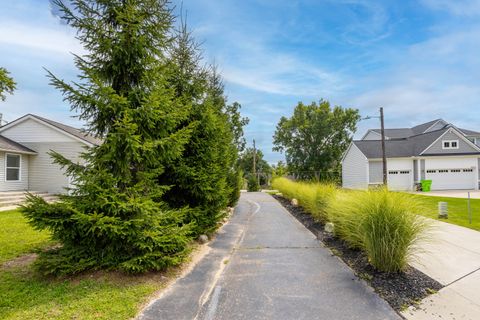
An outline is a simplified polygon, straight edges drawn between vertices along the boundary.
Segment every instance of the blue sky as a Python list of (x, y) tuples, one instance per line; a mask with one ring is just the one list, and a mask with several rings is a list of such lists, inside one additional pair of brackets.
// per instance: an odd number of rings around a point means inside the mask
[[(183, 7), (187, 12), (188, 22), (198, 40), (203, 43), (205, 61), (217, 63), (225, 79), (228, 100), (242, 103), (244, 115), (251, 119), (246, 134), (249, 144), (254, 137), (270, 163), (282, 159), (283, 155), (272, 152), (272, 136), (280, 116), (289, 116), (298, 101), (309, 102), (325, 98), (333, 104), (360, 109), (362, 115), (374, 115), (382, 105), (385, 109), (387, 127), (404, 127), (438, 118), (443, 118), (461, 127), (480, 130), (480, 29), (480, 0), (363, 1), (359, 0), (243, 0), (183, 0)], [(34, 113), (78, 127), (78, 122), (70, 117), (69, 106), (62, 102), (61, 95), (48, 85), (44, 67), (65, 79), (73, 79), (76, 73), (70, 52), (81, 53), (82, 49), (74, 38), (74, 32), (51, 13), (49, 0), (0, 0), (0, 65), (9, 69), (18, 83), (18, 91), (0, 106), (5, 120), (12, 120), (26, 113)], [(378, 127), (377, 119), (360, 122), (358, 136), (370, 127)]]

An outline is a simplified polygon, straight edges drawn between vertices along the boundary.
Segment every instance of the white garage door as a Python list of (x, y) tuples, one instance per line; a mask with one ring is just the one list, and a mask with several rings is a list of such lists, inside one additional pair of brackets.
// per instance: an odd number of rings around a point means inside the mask
[(475, 174), (474, 169), (468, 168), (464, 168), (462, 169), (432, 169), (426, 170), (426, 179), (432, 180), (431, 190), (438, 190), (461, 189), (475, 189)]
[(409, 170), (389, 170), (388, 173), (388, 188), (391, 190), (411, 190), (412, 188), (412, 180), (411, 171)]

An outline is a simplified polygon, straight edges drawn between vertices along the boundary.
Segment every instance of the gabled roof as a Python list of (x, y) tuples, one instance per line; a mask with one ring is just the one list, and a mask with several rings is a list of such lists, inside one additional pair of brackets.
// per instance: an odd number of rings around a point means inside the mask
[[(457, 129), (450, 126), (447, 126), (442, 129), (425, 133), (412, 136), (407, 138), (386, 140), (385, 143), (386, 157), (389, 158), (410, 157), (419, 156), (434, 142), (438, 139), (450, 129), (457, 131)], [(382, 149), (380, 140), (358, 140), (353, 142), (368, 159), (377, 159), (382, 158)], [(480, 151), (476, 153), (468, 153), (471, 154), (480, 154)], [(451, 152), (447, 155), (453, 155)]]
[(458, 129), (467, 136), (480, 136), (480, 132), (470, 130), (459, 128)]
[(33, 119), (44, 123), (49, 126), (70, 136), (76, 139), (84, 142), (90, 145), (98, 145), (102, 143), (102, 140), (95, 137), (85, 132), (84, 130), (72, 127), (61, 123), (32, 114), (28, 114), (11, 122), (5, 125), (0, 128), (0, 132), (6, 129), (24, 121), (28, 119)]
[(411, 129), (414, 135), (416, 135), (424, 133), (438, 122), (442, 121), (446, 124), (444, 125), (448, 124), (442, 119), (436, 119), (431, 121), (412, 127)]
[(38, 153), (34, 151), (23, 145), (5, 137), (1, 135), (0, 136), (0, 151), (7, 152), (11, 152), (29, 154), (36, 154)]
[(102, 143), (102, 140), (99, 139), (85, 132), (84, 130), (72, 127), (55, 121), (38, 116), (39, 115), (30, 114), (30, 115), (51, 125), (76, 137), (86, 141), (94, 145), (98, 145)]
[[(398, 128), (394, 129), (385, 129), (385, 136), (389, 138), (389, 139), (393, 139), (406, 138), (414, 135), (414, 134), (411, 128)], [(381, 130), (379, 129), (373, 129), (372, 131), (377, 132), (375, 133), (381, 134)]]
[[(387, 139), (399, 139), (406, 138), (426, 133), (430, 132), (429, 128), (430, 129), (435, 126), (439, 122), (445, 125), (440, 129), (432, 130), (433, 131), (440, 130), (452, 125), (442, 119), (437, 119), (409, 128), (401, 128), (385, 129), (385, 135)], [(466, 136), (480, 136), (480, 132), (454, 127), (459, 131)], [(368, 131), (373, 131), (379, 134), (381, 133), (381, 129), (371, 129)]]

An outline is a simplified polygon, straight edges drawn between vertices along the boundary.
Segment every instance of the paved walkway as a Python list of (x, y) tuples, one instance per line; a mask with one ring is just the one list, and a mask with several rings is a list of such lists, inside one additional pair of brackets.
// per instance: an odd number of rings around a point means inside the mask
[(414, 194), (429, 196), (443, 197), (462, 198), (468, 198), (468, 192), (470, 192), (470, 197), (473, 199), (480, 199), (480, 191), (476, 190), (447, 190), (443, 191), (439, 191), (421, 192), (411, 192)]
[(418, 262), (412, 263), (415, 267), (439, 282), (445, 285), (439, 292), (424, 299), (418, 308), (406, 310), (403, 314), (407, 319), (425, 320), (436, 319), (452, 319), (473, 320), (480, 319), (480, 232), (443, 222), (435, 221), (432, 236), (429, 242), (422, 245), (422, 253), (418, 255)]
[(264, 193), (244, 193), (230, 222), (223, 227), (214, 241), (210, 244), (211, 250), (184, 278), (180, 279), (158, 299), (152, 302), (138, 318), (145, 320), (150, 319), (174, 320), (189, 319), (207, 320), (216, 319), (274, 319), (278, 320), (301, 319), (360, 319), (401, 319), (398, 315), (362, 281), (357, 279), (349, 268), (320, 243), (309, 231), (294, 218), (272, 197)]

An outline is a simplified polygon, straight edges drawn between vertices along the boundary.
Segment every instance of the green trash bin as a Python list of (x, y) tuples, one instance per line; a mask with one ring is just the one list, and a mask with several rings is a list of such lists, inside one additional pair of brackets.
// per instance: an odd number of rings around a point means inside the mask
[(422, 180), (421, 183), (422, 187), (422, 191), (427, 192), (429, 192), (431, 189), (432, 180)]

